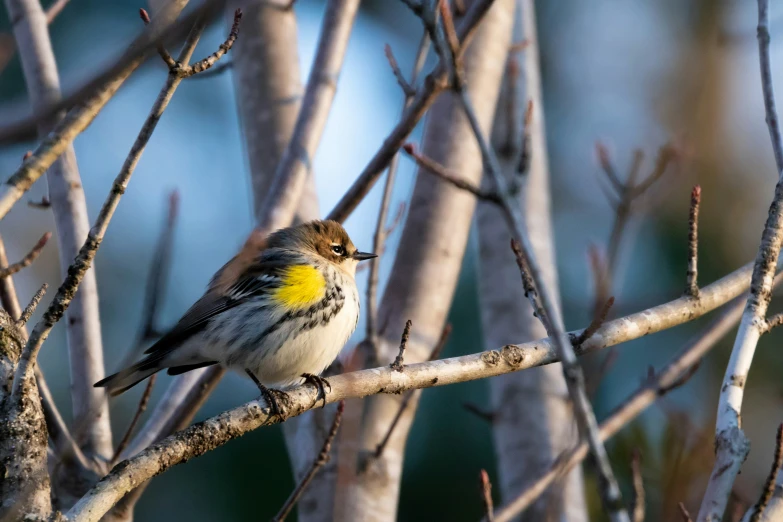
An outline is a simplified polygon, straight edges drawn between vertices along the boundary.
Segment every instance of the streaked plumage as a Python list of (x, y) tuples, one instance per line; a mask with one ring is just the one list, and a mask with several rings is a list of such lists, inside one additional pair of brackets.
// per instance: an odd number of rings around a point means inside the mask
[(169, 374), (178, 374), (215, 363), (240, 372), (251, 371), (263, 385), (286, 385), (300, 381), (303, 374), (319, 374), (333, 362), (357, 326), (360, 308), (358, 294), (354, 278), (357, 261), (374, 256), (357, 252), (343, 227), (334, 221), (315, 221), (274, 232), (261, 247), (253, 247), (251, 242), (215, 275), (206, 294), (188, 310), (174, 328), (146, 351), (147, 357), (138, 363), (99, 382), (95, 386), (105, 386), (113, 396), (120, 393), (161, 369), (167, 368)]

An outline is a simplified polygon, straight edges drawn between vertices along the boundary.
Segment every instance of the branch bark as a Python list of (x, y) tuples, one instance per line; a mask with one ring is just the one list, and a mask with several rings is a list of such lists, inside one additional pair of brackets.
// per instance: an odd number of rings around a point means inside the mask
[[(379, 336), (380, 363), (390, 363), (398, 353), (400, 333), (409, 318), (416, 326), (407, 345), (406, 362), (426, 361), (441, 335), (461, 267), (475, 202), (472, 196), (427, 174), (417, 177), (399, 247), (405, 255), (397, 256), (379, 308), (378, 325), (385, 325)], [(350, 490), (339, 518), (343, 520), (384, 521), (396, 519), (404, 446), (416, 411), (417, 394), (410, 399), (380, 457), (368, 460), (366, 469)], [(472, 92), (481, 99), (480, 113), (484, 127), (489, 128), (494, 112), (505, 62), (505, 54), (511, 42), (513, 0), (497, 0), (489, 10), (464, 55)], [(425, 130), (423, 149), (426, 155), (442, 163), (468, 181), (477, 185), (481, 175), (480, 153), (471, 141), (471, 131), (454, 96), (444, 95), (433, 105)], [(360, 462), (374, 451), (388, 433), (389, 427), (400, 410), (401, 396), (384, 395), (370, 398), (366, 404), (360, 446)], [(416, 110), (417, 100), (430, 82), (426, 82), (406, 114)], [(474, 9), (480, 4), (473, 1)]]
[[(548, 366), (510, 374), (490, 380), (491, 408), (494, 414), (492, 426), (502, 499), (512, 499), (528, 484), (544, 474), (556, 457), (575, 443), (576, 429), (560, 364)], [(521, 132), (529, 99), (534, 107), (528, 127), (530, 139), (530, 163), (520, 201), (536, 256), (541, 261), (543, 281), (557, 295), (558, 285), (550, 210), (549, 176), (534, 4), (531, 0), (519, 0), (517, 6), (514, 41), (527, 41), (528, 45), (523, 53), (522, 79), (514, 76), (518, 69), (509, 61), (504, 96), (498, 104), (493, 135), (502, 169), (509, 179), (516, 177), (522, 142)], [(508, 249), (509, 232), (503, 221), (503, 214), (496, 205), (480, 203), (477, 218), (479, 237), (479, 295), (485, 347), (502, 346), (520, 339), (535, 339), (546, 335), (545, 329), (534, 316), (520, 286), (510, 286), (508, 282), (518, 280), (518, 269)], [(576, 468), (525, 512), (522, 520), (586, 521), (586, 511), (581, 472)], [(486, 178), (483, 185), (488, 188), (494, 185)], [(514, 115), (508, 115), (509, 107), (514, 109)], [(508, 58), (515, 60), (515, 53)]]
[(736, 477), (750, 449), (748, 440), (741, 427), (741, 412), (745, 386), (759, 338), (766, 328), (766, 315), (771, 296), (772, 282), (783, 239), (783, 145), (777, 121), (769, 61), (768, 0), (758, 0), (758, 36), (762, 87), (767, 120), (779, 176), (754, 265), (750, 292), (721, 387), (717, 417), (715, 442), (716, 456), (714, 467), (697, 518), (699, 522), (721, 520)]
[[(66, 150), (78, 134), (88, 126), (125, 81), (143, 62), (151, 49), (159, 39), (175, 26), (174, 22), (189, 0), (171, 0), (160, 13), (149, 27), (118, 60), (117, 63), (91, 81), (75, 95), (46, 106), (41, 112), (36, 112), (32, 119), (0, 130), (0, 141), (7, 140), (25, 131), (27, 127), (45, 122), (59, 111), (72, 106), (62, 120), (57, 123), (32, 154), (8, 180), (0, 186), (0, 219), (6, 216), (13, 206), (22, 196)], [(191, 17), (200, 15), (202, 13), (194, 13)]]
[[(282, 9), (263, 0), (258, 0), (247, 4), (242, 37), (234, 48), (232, 73), (235, 81), (238, 105), (253, 192), (254, 213), (259, 223), (266, 211), (263, 206), (281, 159), (291, 140), (302, 103), (303, 91), (300, 76), (300, 63), (297, 38), (297, 21), (294, 9)], [(321, 446), (335, 414), (335, 407), (331, 406), (324, 409), (314, 410), (283, 425), (283, 431), (295, 479), (299, 480), (306, 475)], [(330, 521), (333, 505), (336, 461), (331, 460), (312, 478), (308, 487), (303, 491), (297, 512), (298, 519), (303, 522)], [(313, 172), (308, 170), (294, 221), (308, 221), (319, 217), (319, 208)]]
[[(103, 391), (93, 388), (92, 383), (105, 376), (97, 285), (95, 270), (85, 273), (81, 284), (68, 309), (66, 327), (70, 365), (71, 399), (74, 418), (74, 437), (86, 455), (109, 458), (112, 451), (112, 438), (107, 398)], [(13, 27), (31, 104), (34, 114), (55, 103), (61, 98), (59, 75), (49, 35), (47, 16), (38, 0), (6, 0), (7, 9), (15, 22)], [(88, 235), (89, 223), (85, 197), (73, 147), (70, 143), (48, 170), (49, 197), (57, 229), (61, 270), (65, 273)], [(39, 134), (42, 138), (62, 119), (61, 113), (38, 125)]]
[[(172, 466), (211, 450), (253, 429), (280, 421), (280, 415), (272, 415), (264, 400), (256, 400), (237, 407), (167, 438), (126, 461), (121, 462), (68, 512), (70, 522), (97, 520), (129, 491)], [(326, 403), (381, 393), (393, 396), (412, 389), (441, 386), (500, 375), (558, 361), (552, 340), (548, 338), (455, 358), (407, 365), (401, 373), (387, 366), (343, 374), (330, 378), (332, 388), (326, 392)], [(688, 296), (606, 323), (580, 348), (580, 354), (619, 344), (694, 320), (735, 298), (748, 288), (752, 266), (748, 265), (701, 289), (701, 298), (698, 302)], [(316, 385), (307, 384), (291, 389), (284, 416), (288, 418), (322, 405), (323, 397)], [(575, 338), (582, 332), (577, 331), (569, 334)]]

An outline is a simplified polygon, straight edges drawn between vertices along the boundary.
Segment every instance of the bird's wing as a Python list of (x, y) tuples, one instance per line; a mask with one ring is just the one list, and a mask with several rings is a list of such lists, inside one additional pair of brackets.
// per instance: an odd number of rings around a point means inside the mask
[(173, 328), (154, 344), (144, 352), (148, 354), (171, 350), (193, 335), (201, 331), (207, 324), (210, 319), (244, 302), (250, 298), (256, 296), (264, 295), (280, 287), (283, 280), (285, 269), (291, 266), (291, 261), (282, 260), (280, 256), (263, 255), (257, 261), (245, 269), (235, 283), (220, 291), (213, 289), (200, 298), (183, 316)]

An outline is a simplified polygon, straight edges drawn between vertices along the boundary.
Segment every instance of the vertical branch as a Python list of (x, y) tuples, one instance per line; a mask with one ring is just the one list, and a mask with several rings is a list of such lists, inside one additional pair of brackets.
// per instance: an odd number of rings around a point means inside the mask
[[(441, 333), (460, 271), (475, 203), (473, 196), (432, 176), (421, 174), (417, 177), (398, 249), (406, 255), (396, 257), (379, 309), (379, 323), (385, 326), (378, 339), (383, 363), (390, 363), (398, 352), (399, 334), (408, 318), (418, 326), (408, 342), (405, 358), (410, 363), (425, 360)], [(416, 399), (415, 394), (403, 412), (380, 457), (369, 461), (367, 470), (347, 494), (341, 520), (378, 522), (396, 520), (404, 446), (415, 413)], [(490, 127), (505, 66), (505, 56), (510, 45), (514, 0), (496, 0), (488, 10), (464, 56), (467, 77), (471, 79), (470, 89), (477, 96), (481, 121), (485, 128)], [(471, 132), (453, 97), (440, 97), (431, 108), (424, 133), (423, 152), (476, 186), (481, 176), (481, 159), (475, 144), (470, 142)], [(402, 396), (372, 396), (366, 403), (360, 453), (371, 455), (388, 432), (388, 428), (399, 412)], [(364, 189), (351, 189), (343, 200), (349, 201)], [(463, 23), (474, 9), (482, 6), (482, 1), (473, 1)]]
[[(94, 270), (86, 273), (67, 313), (66, 328), (71, 375), (71, 390), (76, 440), (86, 453), (108, 458), (111, 454), (112, 438), (107, 398), (105, 393), (92, 387), (92, 383), (105, 376), (96, 276)], [(23, 66), (23, 70), (33, 112), (37, 112), (60, 100), (60, 81), (48, 31), (47, 16), (38, 0), (6, 0), (7, 9), (15, 21), (13, 28)], [(61, 271), (65, 273), (87, 236), (89, 228), (86, 201), (73, 147), (69, 144), (47, 172), (50, 200), (56, 226), (59, 245)], [(39, 136), (44, 137), (62, 117), (58, 115), (38, 126)]]
[(691, 200), (688, 225), (689, 225), (688, 246), (688, 266), (686, 276), (686, 294), (696, 298), (699, 296), (698, 282), (698, 223), (699, 209), (701, 197), (701, 187), (697, 185), (693, 189), (691, 196)]
[[(541, 261), (544, 279), (549, 287), (556, 290), (558, 283), (551, 217), (550, 178), (547, 153), (545, 120), (534, 3), (530, 0), (517, 0), (514, 41), (528, 41), (528, 46), (519, 55), (521, 67), (516, 66), (517, 53), (510, 53), (503, 96), (509, 101), (498, 103), (492, 136), (504, 174), (509, 179), (519, 178), (518, 166), (522, 161), (527, 167), (524, 173), (525, 188), (519, 196), (536, 254)], [(557, 455), (574, 445), (576, 432), (566, 386), (560, 365), (548, 365), (493, 378), (489, 382), (493, 417), (492, 428), (498, 474), (497, 486), (504, 500), (512, 499), (526, 485), (545, 473)], [(517, 265), (508, 253), (508, 229), (503, 222), (503, 213), (496, 204), (479, 203), (477, 210), (477, 222), (479, 237), (479, 294), (484, 347), (501, 346), (516, 342), (546, 336), (546, 330), (534, 316), (520, 286), (508, 285), (518, 277)], [(559, 520), (587, 521), (581, 470), (577, 468), (552, 487), (525, 514), (522, 520), (533, 521), (554, 517)], [(482, 188), (492, 188), (492, 179), (485, 173)], [(517, 68), (523, 70), (518, 80), (514, 75)], [(515, 108), (515, 114), (508, 114), (508, 106)], [(534, 110), (528, 112), (528, 99)], [(526, 114), (530, 121), (525, 125)]]
[[(376, 358), (378, 358), (378, 344), (376, 323), (377, 317), (377, 306), (376, 297), (379, 277), (380, 261), (382, 257), (387, 234), (386, 229), (386, 223), (399, 161), (399, 154), (395, 154), (389, 165), (380, 208), (373, 240), (373, 251), (379, 256), (369, 261), (369, 273), (366, 298), (366, 338), (371, 344)], [(414, 66), (409, 80), (405, 83), (414, 89), (424, 64), (430, 45), (429, 35), (424, 31), (414, 59)], [(411, 92), (406, 91), (402, 110), (403, 114), (410, 105), (415, 94), (415, 90)]]
[(331, 108), (350, 35), (360, 0), (328, 0), (317, 50), (294, 131), (277, 168), (262, 208), (263, 214), (258, 216), (258, 229), (264, 234), (291, 225), (305, 181), (312, 168), (312, 162)]
[(780, 132), (777, 123), (769, 62), (768, 0), (758, 0), (758, 12), (759, 16), (758, 33), (762, 89), (772, 144), (775, 155), (779, 177), (762, 236), (751, 279), (751, 290), (726, 370), (720, 392), (715, 435), (716, 461), (698, 515), (698, 521), (721, 520), (736, 477), (749, 451), (749, 442), (741, 427), (741, 412), (745, 386), (759, 337), (766, 329), (766, 315), (771, 295), (772, 282), (783, 239), (783, 159)]

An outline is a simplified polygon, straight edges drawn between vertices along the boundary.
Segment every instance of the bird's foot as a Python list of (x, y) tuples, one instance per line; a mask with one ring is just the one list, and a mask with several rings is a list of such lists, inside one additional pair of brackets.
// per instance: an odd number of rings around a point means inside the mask
[(284, 408), (281, 406), (281, 402), (287, 402), (290, 400), (288, 394), (284, 391), (267, 387), (261, 383), (252, 371), (246, 369), (246, 372), (256, 385), (260, 391), (262, 397), (268, 402), (272, 414), (277, 416), (282, 419), (283, 417)]
[(327, 403), (326, 400), (326, 387), (328, 387), (330, 392), (332, 388), (331, 385), (327, 379), (315, 374), (308, 373), (304, 373), (300, 376), (305, 379), (305, 382), (308, 382), (314, 385), (318, 390), (320, 394), (323, 399), (323, 407), (325, 407)]

